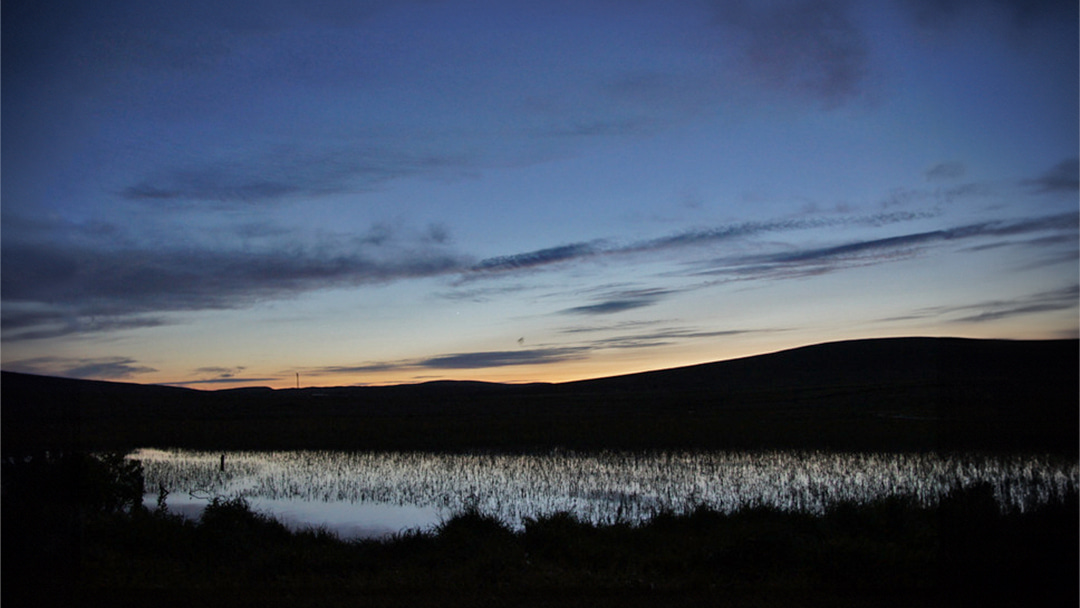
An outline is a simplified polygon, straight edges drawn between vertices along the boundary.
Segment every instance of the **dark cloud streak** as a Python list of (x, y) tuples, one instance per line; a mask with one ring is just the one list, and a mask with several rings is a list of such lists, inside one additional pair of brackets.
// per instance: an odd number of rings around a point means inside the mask
[(314, 152), (288, 148), (242, 160), (233, 159), (195, 164), (163, 170), (159, 175), (147, 178), (122, 190), (121, 195), (127, 199), (150, 203), (173, 202), (179, 203), (266, 204), (303, 197), (310, 198), (345, 192), (368, 191), (390, 180), (423, 173), (429, 173), (465, 165), (463, 158), (449, 155), (427, 155), (358, 148), (337, 149)]
[(550, 265), (603, 256), (624, 255), (655, 252), (678, 248), (707, 245), (764, 234), (855, 225), (875, 227), (933, 217), (935, 213), (901, 211), (873, 215), (835, 218), (794, 218), (781, 220), (746, 222), (706, 229), (690, 230), (666, 236), (624, 245), (611, 245), (605, 240), (597, 240), (586, 243), (576, 243), (524, 253), (485, 259), (470, 269), (477, 275), (538, 268)]
[(568, 347), (545, 348), (508, 351), (485, 351), (442, 355), (419, 361), (415, 365), (422, 368), (435, 369), (477, 369), (497, 367), (525, 365), (544, 365), (585, 358), (586, 353), (584, 349)]
[(634, 333), (605, 338), (600, 338), (589, 341), (586, 346), (591, 350), (651, 348), (668, 345), (681, 341), (726, 337), (755, 333), (781, 331), (777, 329), (771, 330), (705, 330), (681, 328), (669, 328), (645, 333)]
[(962, 177), (966, 174), (966, 167), (962, 162), (956, 161), (949, 161), (937, 164), (926, 171), (925, 176), (928, 181), (949, 180), (956, 179)]
[[(854, 226), (881, 227), (933, 217), (929, 212), (900, 211), (863, 216), (796, 218), (740, 223), (682, 232), (625, 245), (597, 239), (476, 261), (452, 251), (447, 229), (436, 226), (421, 234), (399, 236), (394, 228), (377, 225), (367, 233), (304, 247), (284, 241), (284, 235), (259, 226), (266, 239), (259, 247), (202, 248), (143, 244), (111, 226), (20, 222), (19, 217), (4, 217), (9, 227), (23, 228), (2, 242), (3, 271), (0, 282), (5, 305), (2, 320), (5, 340), (25, 340), (162, 325), (167, 312), (243, 308), (261, 300), (288, 297), (319, 289), (440, 276), (456, 276), (459, 281), (511, 275), (595, 258), (649, 254), (690, 247), (705, 247), (765, 234)], [(743, 280), (815, 275), (854, 265), (872, 264), (915, 253), (937, 243), (1027, 235), (1039, 236), (1038, 242), (1061, 242), (1061, 234), (1075, 234), (1079, 221), (1075, 212), (1035, 218), (988, 222), (814, 248), (693, 263), (696, 275), (726, 275)], [(607, 293), (597, 301), (565, 309), (566, 314), (603, 315), (651, 306), (670, 294), (659, 289)], [(975, 247), (989, 247), (996, 243), (976, 242)]]
[(580, 314), (595, 315), (616, 313), (650, 306), (656, 303), (656, 299), (652, 298), (640, 298), (636, 299), (619, 299), (606, 301), (596, 304), (573, 307), (561, 312), (565, 314)]
[(836, 106), (861, 96), (870, 68), (869, 47), (866, 35), (851, 17), (848, 2), (841, 0), (798, 0), (764, 3), (741, 1), (719, 0), (714, 3), (717, 20), (738, 43), (740, 65), (747, 75), (768, 87), (793, 91), (820, 99), (827, 106)]
[(706, 264), (706, 268), (695, 273), (701, 275), (728, 275), (744, 279), (769, 279), (804, 276), (826, 273), (852, 266), (872, 264), (911, 255), (933, 244), (993, 237), (1003, 237), (1048, 232), (1075, 233), (1080, 217), (1075, 212), (1050, 216), (1018, 220), (985, 222), (946, 229), (852, 242), (830, 247), (803, 249), (770, 254), (719, 259)]
[(603, 251), (601, 244), (597, 242), (591, 243), (577, 243), (548, 248), (525, 253), (489, 258), (481, 261), (471, 269), (475, 272), (494, 272), (526, 269), (595, 256)]
[(1080, 189), (1080, 159), (1072, 158), (1063, 161), (1050, 170), (1037, 178), (1025, 180), (1022, 183), (1040, 193), (1050, 193), (1059, 192), (1074, 193)]
[(278, 382), (282, 378), (268, 377), (240, 377), (230, 376), (225, 377), (185, 381), (172, 382), (162, 383), (175, 386), (203, 385), (224, 384), (236, 384), (238, 383), (247, 384), (263, 382)]
[(75, 358), (47, 356), (5, 363), (4, 370), (36, 374), (53, 375), (64, 377), (86, 379), (110, 379), (129, 378), (135, 375), (156, 372), (156, 369), (138, 364), (135, 360), (125, 357)]
[(32, 339), (160, 325), (166, 323), (157, 313), (246, 307), (262, 299), (282, 298), (322, 288), (378, 283), (459, 272), (468, 266), (468, 261), (427, 238), (414, 242), (396, 242), (380, 246), (371, 244), (323, 243), (316, 247), (282, 246), (279, 242), (262, 249), (179, 248), (175, 246), (129, 245), (111, 246), (108, 239), (73, 238), (69, 233), (3, 239), (3, 271), (0, 281), (4, 301), (3, 318), (4, 340)]
[(991, 11), (1003, 11), (1010, 27), (1018, 31), (1024, 31), (1037, 20), (1046, 18), (1076, 21), (1077, 3), (1071, 0), (904, 0), (903, 4), (917, 24), (923, 27), (938, 31), (943, 31), (982, 12)]
[(588, 353), (587, 349), (579, 347), (546, 347), (544, 348), (524, 349), (505, 351), (483, 351), (445, 354), (423, 359), (375, 362), (353, 366), (330, 366), (310, 369), (306, 372), (317, 375), (332, 375), (427, 369), (444, 370), (464, 370), (514, 366), (558, 364), (567, 361), (585, 358)]
[(1007, 300), (994, 300), (958, 306), (944, 306), (919, 309), (905, 315), (881, 319), (886, 322), (921, 320), (929, 318), (945, 318), (952, 323), (980, 323), (996, 321), (1007, 318), (1041, 313), (1074, 309), (1080, 305), (1080, 286), (1075, 284), (1057, 289), (1031, 294)]
[[(705, 330), (694, 328), (667, 327), (645, 332), (633, 332), (608, 337), (596, 338), (566, 345), (504, 351), (483, 351), (446, 354), (424, 359), (377, 362), (353, 366), (332, 366), (310, 369), (306, 373), (317, 375), (341, 375), (416, 370), (466, 370), (516, 366), (549, 365), (588, 358), (595, 350), (647, 348), (671, 344), (678, 341), (726, 337), (750, 333), (785, 331), (780, 329), (725, 330)], [(596, 328), (597, 331), (618, 330), (652, 324), (638, 322), (630, 324), (623, 324), (610, 328)], [(572, 328), (563, 332), (576, 335), (584, 332), (579, 328)]]
[(1074, 285), (1060, 289), (1033, 294), (1029, 296), (1008, 301), (991, 301), (952, 310), (979, 310), (976, 314), (964, 316), (953, 320), (958, 322), (978, 323), (996, 321), (1000, 319), (1039, 313), (1075, 309), (1080, 305), (1080, 285)]
[(574, 307), (563, 310), (560, 314), (597, 315), (612, 314), (651, 306), (657, 303), (662, 299), (674, 293), (670, 290), (658, 289), (640, 289), (638, 290), (624, 290), (605, 295), (599, 303)]

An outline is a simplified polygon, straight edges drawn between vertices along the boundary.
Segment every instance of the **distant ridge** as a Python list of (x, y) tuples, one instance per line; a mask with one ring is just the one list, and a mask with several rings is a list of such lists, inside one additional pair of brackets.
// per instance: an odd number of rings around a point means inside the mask
[(687, 387), (750, 385), (789, 386), (825, 385), (842, 383), (857, 384), (925, 380), (931, 378), (954, 378), (958, 380), (1008, 378), (1020, 380), (1030, 378), (1050, 379), (1073, 376), (1080, 378), (1080, 369), (1071, 363), (1080, 361), (1080, 341), (1074, 339), (1037, 341), (915, 337), (897, 337), (828, 342), (735, 359), (576, 382), (571, 384), (630, 390), (666, 385)]
[(955, 449), (1009, 449), (1075, 451), (1080, 420), (1080, 343), (1076, 340), (1022, 341), (911, 337), (831, 342), (727, 361), (566, 383), (525, 385), (450, 381), (380, 387), (331, 387), (271, 390), (264, 387), (211, 391), (165, 386), (69, 379), (5, 372), (0, 377), (3, 402), (3, 451), (61, 445), (109, 448), (144, 445), (225, 448), (454, 449), (532, 449), (559, 446), (586, 449), (688, 448)]
[(766, 384), (773, 386), (876, 381), (882, 378), (918, 378), (958, 372), (974, 377), (1037, 376), (1069, 370), (1071, 360), (1080, 360), (1080, 341), (1073, 339), (1051, 340), (1009, 340), (923, 337), (861, 339), (814, 344), (768, 353), (686, 366), (559, 383), (510, 384), (467, 380), (441, 380), (374, 387), (316, 387), (273, 389), (264, 385), (224, 389), (199, 389), (181, 386), (78, 379), (3, 371), (0, 380), (14, 396), (27, 389), (52, 393), (77, 390), (103, 394), (114, 391), (134, 395), (140, 390), (204, 393), (224, 393), (248, 391), (369, 390), (387, 389), (435, 391), (446, 390), (463, 392), (510, 388), (561, 387), (600, 390), (638, 390), (644, 388), (699, 388), (704, 386)]

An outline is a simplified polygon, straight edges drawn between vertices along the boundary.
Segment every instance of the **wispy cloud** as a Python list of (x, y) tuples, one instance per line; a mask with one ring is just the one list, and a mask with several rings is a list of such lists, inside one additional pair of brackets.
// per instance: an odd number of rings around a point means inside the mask
[(519, 293), (536, 288), (533, 286), (520, 283), (501, 285), (489, 285), (465, 289), (458, 286), (451, 290), (439, 293), (438, 296), (447, 300), (481, 302), (486, 302), (497, 298)]
[(965, 164), (959, 161), (947, 161), (934, 165), (925, 172), (925, 176), (928, 181), (951, 180), (963, 177), (966, 173), (966, 168)]
[(767, 86), (815, 96), (829, 106), (837, 105), (859, 96), (870, 69), (869, 47), (866, 35), (851, 17), (849, 3), (842, 0), (797, 0), (764, 3), (741, 1), (715, 2), (716, 18), (738, 47), (740, 64), (751, 78)]
[(62, 304), (51, 302), (5, 299), (0, 317), (0, 326), (5, 340), (32, 340), (52, 338), (73, 334), (88, 334), (162, 326), (170, 323), (164, 317), (144, 314), (125, 314), (107, 306), (67, 303)]
[(566, 309), (562, 311), (565, 314), (586, 314), (591, 315), (610, 314), (650, 306), (656, 303), (657, 298), (629, 298), (621, 299), (609, 300), (595, 304), (579, 306)]
[(601, 332), (620, 332), (628, 330), (637, 330), (643, 328), (666, 324), (669, 321), (659, 320), (629, 320), (615, 323), (600, 324), (598, 323), (562, 328), (559, 333), (568, 334), (589, 334)]
[[(535, 366), (552, 365), (588, 358), (598, 351), (660, 347), (687, 341), (714, 339), (754, 333), (769, 333), (787, 330), (782, 328), (764, 329), (730, 329), (718, 330), (675, 326), (663, 321), (634, 321), (605, 325), (565, 328), (558, 333), (575, 338), (569, 342), (515, 350), (483, 351), (444, 354), (429, 358), (370, 362), (356, 365), (330, 366), (307, 369), (306, 373), (316, 375), (350, 375), (394, 371), (445, 370), (467, 370), (519, 366)], [(654, 327), (646, 331), (640, 330), (648, 327)]]
[(993, 221), (959, 226), (947, 229), (905, 234), (877, 239), (855, 241), (829, 247), (805, 248), (760, 255), (730, 257), (703, 263), (691, 263), (697, 270), (693, 273), (703, 275), (727, 275), (744, 279), (770, 279), (803, 276), (831, 272), (848, 267), (875, 264), (917, 254), (929, 246), (943, 243), (1053, 232), (1072, 234), (1076, 231), (1080, 215), (1073, 213), (1062, 214), (1026, 219)]
[(652, 288), (648, 289), (623, 290), (603, 295), (598, 303), (573, 307), (561, 311), (562, 314), (595, 315), (611, 314), (651, 306), (657, 303), (665, 297), (673, 293), (671, 290)]
[(5, 340), (37, 340), (55, 338), (75, 334), (92, 334), (162, 326), (170, 324), (166, 319), (153, 316), (139, 316), (131, 317), (124, 314), (115, 314), (100, 316), (89, 310), (54, 311), (43, 313), (24, 313), (6, 310), (10, 306), (6, 304), (3, 316), (3, 334)]
[(998, 300), (985, 302), (961, 308), (954, 308), (953, 311), (967, 310), (975, 311), (971, 314), (955, 319), (956, 322), (980, 323), (994, 321), (1006, 318), (1053, 311), (1076, 309), (1080, 304), (1080, 286), (1074, 285), (1060, 289), (1037, 293), (1011, 300)]
[(942, 32), (962, 22), (973, 22), (978, 16), (989, 12), (1002, 13), (1005, 17), (1010, 28), (1016, 31), (1025, 31), (1038, 20), (1048, 18), (1076, 21), (1076, 3), (1069, 0), (996, 0), (992, 2), (981, 0), (903, 0), (902, 5), (908, 9), (910, 15), (920, 26), (935, 31)]
[(670, 248), (712, 243), (763, 234), (851, 226), (871, 226), (876, 227), (934, 217), (934, 212), (896, 211), (862, 216), (817, 217), (790, 218), (766, 221), (747, 222), (685, 232), (644, 242), (624, 248), (624, 252), (653, 251)]
[(845, 258), (849, 259), (887, 251), (893, 252), (930, 242), (949, 238), (949, 231), (932, 231), (851, 243), (827, 248), (809, 249), (757, 257), (754, 261), (760, 264), (773, 264), (780, 265), (813, 263), (825, 260)]
[(698, 340), (728, 337), (755, 333), (785, 331), (780, 329), (747, 329), (725, 330), (707, 330), (691, 328), (669, 328), (658, 329), (650, 332), (634, 332), (618, 334), (614, 336), (594, 339), (583, 342), (582, 346), (591, 350), (651, 348), (675, 344), (689, 340)]
[(278, 382), (282, 378), (270, 377), (232, 376), (230, 377), (224, 377), (194, 380), (170, 382), (164, 383), (165, 384), (176, 386), (193, 386), (204, 385), (227, 384), (250, 384), (264, 382)]
[(1007, 318), (1049, 312), (1075, 309), (1080, 306), (1080, 285), (1075, 284), (1052, 290), (1023, 295), (1009, 299), (997, 299), (956, 306), (941, 306), (922, 308), (903, 315), (881, 319), (888, 322), (942, 318), (949, 322), (958, 323), (980, 323), (996, 321)]
[(432, 369), (473, 369), (525, 365), (546, 365), (584, 358), (587, 354), (584, 349), (572, 347), (552, 347), (548, 348), (528, 349), (505, 351), (486, 351), (450, 354), (442, 355), (418, 361), (416, 367)]
[(604, 251), (603, 242), (597, 241), (588, 243), (575, 243), (523, 253), (484, 259), (472, 267), (472, 271), (483, 273), (527, 269), (594, 256)]
[(860, 216), (787, 218), (775, 220), (744, 222), (706, 228), (683, 231), (664, 236), (626, 244), (614, 244), (611, 240), (600, 239), (588, 242), (582, 242), (524, 253), (485, 259), (470, 268), (474, 278), (506, 272), (535, 269), (550, 265), (582, 260), (602, 256), (606, 257), (637, 254), (706, 245), (764, 234), (849, 226), (868, 226), (877, 227), (935, 217), (936, 213), (925, 211), (898, 211)]
[[(377, 224), (365, 233), (323, 241), (316, 246), (299, 246), (264, 223), (257, 227), (261, 239), (256, 245), (196, 248), (168, 243), (144, 243), (122, 231), (60, 223), (29, 226), (16, 237), (3, 240), (4, 273), (0, 279), (4, 296), (3, 333), (5, 340), (27, 340), (165, 325), (167, 312), (243, 308), (261, 299), (287, 297), (329, 287), (353, 286), (421, 277), (454, 276), (463, 281), (487, 277), (499, 277), (587, 260), (599, 256), (625, 256), (705, 245), (762, 234), (847, 225), (886, 225), (925, 217), (912, 211), (834, 218), (802, 218), (742, 223), (681, 232), (645, 241), (619, 245), (600, 239), (475, 261), (454, 251), (447, 229), (437, 225), (417, 234), (400, 234), (392, 227)], [(567, 309), (567, 313), (599, 315), (649, 306), (669, 294), (655, 290), (607, 294), (598, 301)], [(186, 242), (182, 234), (174, 242)]]
[(305, 247), (274, 240), (261, 248), (188, 248), (166, 243), (160, 245), (129, 243), (107, 236), (91, 238), (73, 233), (62, 225), (52, 238), (5, 238), (2, 245), (4, 271), (0, 281), (4, 298), (3, 327), (5, 339), (30, 339), (159, 325), (166, 322), (160, 312), (239, 308), (263, 298), (279, 298), (328, 287), (374, 283), (459, 272), (471, 263), (445, 246), (446, 237), (427, 235), (414, 240), (373, 242), (369, 235)]
[(1025, 180), (1021, 183), (1041, 193), (1066, 192), (1075, 192), (1080, 190), (1080, 159), (1072, 158), (1063, 161), (1042, 175), (1036, 178)]
[(461, 157), (446, 155), (403, 153), (377, 149), (347, 148), (314, 152), (295, 149), (290, 147), (240, 160), (234, 158), (205, 161), (162, 170), (158, 174), (126, 187), (121, 193), (125, 198), (152, 203), (168, 202), (187, 203), (209, 202), (223, 204), (266, 204), (303, 197), (308, 198), (338, 193), (370, 190), (390, 180), (423, 173), (429, 173), (463, 165)]
[(429, 251), (402, 252), (399, 258), (387, 259), (350, 252), (332, 253), (307, 249), (289, 251), (179, 250), (47, 248), (31, 245), (13, 245), (4, 252), (21, 261), (20, 271), (3, 277), (4, 296), (12, 300), (56, 301), (72, 304), (96, 302), (105, 310), (114, 307), (117, 313), (228, 308), (260, 297), (279, 296), (335, 285), (367, 283), (439, 274), (458, 270), (463, 266), (457, 257), (443, 252)]
[(215, 366), (205, 366), (194, 370), (195, 374), (206, 375), (208, 374), (216, 376), (217, 379), (225, 380), (230, 379), (235, 377), (246, 369), (244, 366), (239, 366), (230, 368)]
[(428, 358), (392, 361), (373, 362), (350, 366), (327, 366), (305, 370), (309, 373), (317, 375), (332, 375), (417, 370), (463, 370), (518, 366), (547, 365), (585, 358), (589, 349), (573, 346), (550, 346), (546, 347), (503, 351), (483, 351), (443, 354)]
[[(4, 340), (28, 340), (158, 326), (169, 322), (166, 312), (242, 308), (262, 299), (286, 298), (314, 290), (437, 276), (455, 277), (457, 284), (484, 278), (505, 279), (519, 273), (559, 267), (603, 257), (609, 259), (699, 248), (770, 234), (852, 227), (880, 228), (937, 217), (935, 211), (903, 210), (866, 215), (806, 216), (736, 223), (679, 232), (624, 244), (610, 239), (596, 239), (475, 261), (454, 249), (448, 229), (436, 224), (423, 231), (403, 231), (381, 224), (354, 235), (328, 238), (315, 245), (301, 246), (269, 224), (241, 225), (240, 229), (257, 229), (259, 241), (222, 246), (192, 246), (183, 234), (166, 243), (145, 242), (114, 226), (43, 222), (20, 224), (18, 216), (4, 216), (8, 225), (26, 229), (6, 233), (1, 245), (5, 269), (0, 279), (4, 302), (2, 321)], [(975, 247), (993, 246), (995, 237), (1028, 236), (1032, 244), (1076, 233), (1078, 215), (1068, 213), (1027, 219), (1001, 220), (850, 242), (825, 247), (797, 248), (771, 253), (682, 262), (687, 275), (726, 275), (732, 278), (777, 278), (829, 272), (849, 266), (878, 263), (946, 242), (970, 241)], [(671, 295), (670, 290), (615, 290), (563, 311), (568, 314), (601, 315), (648, 307)]]
[(319, 376), (326, 375), (339, 375), (373, 373), (411, 369), (415, 367), (415, 361), (411, 360), (402, 360), (398, 361), (390, 361), (372, 362), (354, 365), (347, 365), (325, 366), (310, 368), (306, 368), (300, 371), (306, 374)]
[(151, 373), (158, 370), (139, 364), (136, 360), (126, 357), (71, 358), (65, 357), (48, 356), (15, 361), (3, 364), (5, 370), (27, 373), (85, 379), (95, 379), (104, 378), (113, 379), (128, 378), (141, 374)]

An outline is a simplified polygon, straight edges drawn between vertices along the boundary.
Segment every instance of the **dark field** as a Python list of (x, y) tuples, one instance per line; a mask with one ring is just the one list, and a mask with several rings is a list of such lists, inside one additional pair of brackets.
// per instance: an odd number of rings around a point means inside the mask
[(1034, 511), (1001, 513), (988, 485), (951, 493), (936, 507), (922, 507), (898, 498), (865, 505), (842, 504), (819, 517), (760, 508), (726, 515), (700, 508), (684, 514), (661, 513), (645, 524), (590, 525), (563, 513), (527, 521), (524, 531), (515, 532), (480, 512), (463, 512), (429, 533), (406, 533), (385, 541), (343, 542), (323, 531), (292, 533), (279, 523), (251, 511), (242, 500), (217, 499), (197, 523), (140, 508), (142, 491), (138, 467), (117, 457), (101, 459), (73, 455), (17, 465), (5, 462), (3, 600), (7, 606), (650, 606), (689, 605), (784, 606), (1077, 606), (1078, 502), (1076, 493)]
[(145, 446), (209, 449), (323, 449), (456, 451), (479, 449), (523, 451), (557, 446), (574, 449), (810, 449), (870, 451), (943, 450), (1015, 450), (1077, 454), (1080, 422), (1080, 349), (1076, 340), (1032, 342), (910, 338), (832, 343), (751, 358), (627, 376), (562, 384), (506, 385), (466, 382), (441, 382), (403, 386), (208, 391), (3, 374), (3, 448), (6, 453), (62, 447), (73, 450), (122, 449)]

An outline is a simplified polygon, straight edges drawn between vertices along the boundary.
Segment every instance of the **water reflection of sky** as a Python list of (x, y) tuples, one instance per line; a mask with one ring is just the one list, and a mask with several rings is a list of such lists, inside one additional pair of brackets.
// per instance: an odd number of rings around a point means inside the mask
[[(442, 521), (440, 515), (434, 508), (382, 503), (357, 503), (345, 501), (313, 501), (298, 499), (280, 499), (252, 498), (248, 502), (256, 512), (269, 514), (292, 530), (317, 529), (327, 529), (342, 538), (382, 538), (407, 530), (430, 530)], [(191, 519), (198, 519), (209, 501), (187, 496), (176, 498), (170, 495), (167, 499), (167, 507), (170, 512)], [(144, 497), (144, 505), (151, 509), (156, 508), (157, 494), (148, 493)]]
[(894, 495), (909, 496), (929, 505), (952, 489), (983, 482), (991, 483), (1003, 508), (1024, 509), (1053, 499), (1078, 486), (1080, 467), (1077, 463), (1044, 456), (998, 456), (914, 454), (846, 454), (779, 452), (743, 453), (610, 453), (580, 454), (564, 452), (536, 455), (312, 452), (228, 452), (224, 471), (220, 466), (220, 453), (144, 449), (131, 456), (142, 461), (146, 473), (148, 506), (155, 505), (159, 488), (166, 488), (168, 509), (195, 518), (212, 497), (244, 496), (255, 509), (272, 515), (293, 528), (323, 527), (347, 538), (382, 536), (407, 529), (432, 527), (444, 518), (473, 506), (519, 528), (524, 519), (566, 510), (589, 522), (643, 521), (659, 510), (681, 511), (702, 505), (728, 513), (751, 505), (820, 513), (838, 501), (864, 502)]

